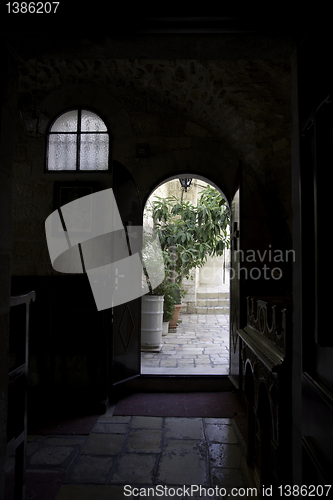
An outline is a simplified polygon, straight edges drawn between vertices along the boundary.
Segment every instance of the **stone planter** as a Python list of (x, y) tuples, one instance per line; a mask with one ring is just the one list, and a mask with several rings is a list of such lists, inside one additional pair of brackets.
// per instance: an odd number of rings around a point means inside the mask
[(169, 324), (169, 328), (172, 329), (170, 328), (174, 329), (177, 328), (178, 324), (177, 322), (178, 322), (180, 312), (182, 305), (183, 304), (175, 304), (174, 308), (174, 312), (173, 317)]
[(163, 322), (162, 327), (163, 325), (162, 336), (166, 336), (168, 332), (169, 326), (169, 322)]
[(162, 339), (163, 308), (164, 296), (150, 295), (144, 295), (142, 298), (141, 321), (141, 349), (149, 350), (150, 349), (157, 349), (161, 347)]

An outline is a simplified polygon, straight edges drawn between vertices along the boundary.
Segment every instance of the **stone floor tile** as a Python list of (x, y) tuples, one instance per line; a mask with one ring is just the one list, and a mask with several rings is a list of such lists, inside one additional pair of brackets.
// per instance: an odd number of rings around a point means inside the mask
[(138, 484), (153, 484), (154, 473), (159, 455), (148, 454), (122, 453), (116, 466), (116, 469), (107, 483), (112, 484), (118, 484), (116, 483), (133, 485)]
[(209, 353), (216, 354), (219, 350), (221, 353), (221, 350), (216, 347), (206, 347), (205, 350), (205, 354), (211, 354)]
[(156, 430), (162, 429), (163, 423), (163, 418), (161, 417), (138, 416), (133, 416), (132, 419), (131, 424), (131, 428), (152, 429), (158, 429)]
[(241, 463), (242, 455), (241, 450), (239, 445), (231, 444), (212, 443), (208, 445), (211, 468), (219, 467), (232, 468), (241, 468)]
[(217, 424), (206, 424), (206, 434), (208, 441), (213, 442), (236, 444), (238, 441), (235, 433), (233, 427), (229, 425)]
[(88, 438), (82, 451), (83, 454), (96, 455), (114, 455), (118, 454), (121, 450), (123, 443), (124, 439), (124, 435), (118, 434), (90, 434)]
[(182, 440), (170, 439), (164, 448), (158, 469), (157, 479), (158, 483), (162, 483), (168, 485), (177, 485), (206, 484), (208, 479), (206, 473), (206, 448), (200, 440)]
[(130, 431), (130, 433), (128, 436), (125, 448), (125, 452), (140, 453), (161, 453), (162, 435), (162, 430), (140, 429), (135, 429)]
[(211, 483), (215, 485), (226, 487), (243, 487), (246, 485), (245, 480), (243, 474), (239, 469), (217, 468), (211, 468)]
[(227, 364), (225, 360), (221, 359), (219, 360), (214, 360), (214, 363), (213, 361), (214, 366), (226, 365)]
[(38, 450), (32, 455), (28, 461), (28, 464), (32, 466), (54, 466), (64, 468), (68, 467), (70, 462), (71, 462), (77, 452), (77, 451), (74, 447), (64, 446), (40, 446)]
[(177, 365), (177, 364), (176, 360), (170, 359), (162, 359), (160, 362), (160, 366), (163, 367), (176, 367)]
[(106, 484), (116, 457), (106, 457), (82, 455), (81, 454), (75, 462), (72, 470), (68, 474), (65, 481), (67, 483), (94, 484)]
[(132, 416), (113, 416), (112, 413), (110, 414), (107, 412), (106, 414), (99, 417), (98, 419), (98, 423), (102, 422), (117, 423), (127, 423), (130, 421), (131, 417)]
[(86, 436), (71, 436), (67, 435), (63, 436), (59, 435), (61, 436), (54, 436), (46, 437), (43, 443), (43, 445), (50, 446), (78, 446), (82, 445), (86, 438)]
[(202, 422), (200, 418), (188, 418), (170, 417), (166, 417), (165, 420), (165, 438), (191, 439), (196, 439), (200, 440), (204, 438), (203, 431)]
[[(167, 335), (163, 337), (163, 347), (161, 352), (157, 354), (157, 358), (150, 358), (151, 362), (145, 357), (145, 353), (141, 354), (142, 368), (140, 373), (149, 374), (186, 374), (186, 366), (182, 363), (177, 362), (180, 358), (187, 359), (197, 359), (204, 355), (212, 354), (220, 358), (223, 354), (224, 361), (222, 365), (219, 359), (211, 359), (211, 363), (200, 363), (200, 370), (201, 374), (215, 374), (213, 370), (215, 366), (219, 367), (219, 374), (228, 374), (229, 370), (227, 366), (229, 363), (229, 314), (181, 314), (179, 327), (173, 332), (169, 331)], [(188, 374), (192, 374), (193, 367), (191, 363), (188, 363)], [(205, 348), (214, 350), (209, 353)], [(193, 353), (193, 349), (199, 350)]]
[(204, 417), (202, 421), (206, 424), (215, 424), (232, 425), (232, 419), (230, 418), (224, 418), (208, 417)]
[(114, 434), (125, 434), (127, 430), (127, 424), (125, 423), (117, 423), (101, 422), (97, 422), (93, 428), (91, 432), (92, 433), (102, 433), (107, 434), (105, 433)]

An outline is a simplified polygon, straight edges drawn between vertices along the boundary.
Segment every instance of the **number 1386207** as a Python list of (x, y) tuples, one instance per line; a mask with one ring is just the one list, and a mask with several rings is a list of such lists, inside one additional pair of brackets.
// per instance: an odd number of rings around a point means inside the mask
[(45, 14), (56, 13), (61, 2), (7, 2), (6, 5), (8, 14)]
[(329, 497), (330, 491), (332, 485), (304, 485), (300, 486), (296, 485), (291, 486), (289, 485), (284, 485), (279, 487), (278, 485), (279, 495), (285, 497), (307, 497), (305, 496), (312, 497)]

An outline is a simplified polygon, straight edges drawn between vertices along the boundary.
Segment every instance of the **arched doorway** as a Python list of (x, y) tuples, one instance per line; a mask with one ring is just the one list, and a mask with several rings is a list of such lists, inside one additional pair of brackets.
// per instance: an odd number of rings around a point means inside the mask
[[(225, 248), (222, 256), (208, 257), (205, 266), (192, 269), (190, 278), (183, 280), (182, 287), (186, 292), (186, 296), (182, 300), (182, 305), (178, 327), (169, 329), (162, 339), (161, 348), (156, 350), (143, 349), (141, 353), (141, 374), (148, 375), (207, 375), (214, 376), (229, 375), (229, 294), (230, 290), (229, 271), (229, 248)], [(223, 199), (225, 215), (229, 215), (230, 211), (229, 203), (221, 188), (209, 179), (196, 173), (186, 172), (186, 174), (179, 174), (170, 176), (162, 180), (150, 190), (143, 204), (143, 224), (151, 225), (150, 211), (154, 200), (172, 197), (177, 201), (182, 201), (196, 207), (201, 195), (208, 186)], [(185, 188), (179, 180), (188, 179), (188, 184)]]
[[(175, 375), (166, 375), (141, 374), (141, 357), (140, 342), (137, 351), (131, 354), (123, 347), (122, 338), (125, 330), (132, 340), (138, 340), (140, 336), (141, 320), (135, 323), (135, 335), (133, 335), (133, 321), (124, 323), (124, 315), (114, 307), (112, 328), (113, 334), (113, 348), (109, 365), (113, 391), (116, 385), (120, 390), (123, 384), (130, 389), (141, 390), (170, 390), (183, 391), (195, 390), (216, 387), (218, 391), (240, 386), (240, 346), (238, 338), (237, 329), (241, 327), (240, 315), (241, 311), (241, 281), (238, 273), (232, 273), (234, 277), (230, 282), (230, 302), (229, 355), (229, 367), (228, 374), (216, 376), (202, 375), (186, 375), (179, 373)], [(134, 198), (138, 200), (133, 204), (129, 198), (128, 191), (129, 183), (118, 178), (121, 170), (118, 163), (113, 176), (113, 186), (116, 199), (124, 225), (127, 226), (133, 220), (143, 221), (143, 209), (151, 193), (158, 187), (167, 181), (191, 176), (208, 183), (219, 190), (224, 195), (230, 208), (232, 232), (230, 236), (231, 248), (241, 248), (240, 217), (241, 213), (240, 202), (240, 194), (241, 164), (233, 175), (233, 182), (230, 182), (231, 169), (224, 171), (222, 175), (215, 178), (214, 172), (218, 174), (218, 170), (214, 170), (215, 163), (211, 160), (207, 164), (207, 174), (202, 176), (202, 168), (176, 169), (172, 158), (166, 157), (165, 162), (164, 175), (155, 176), (161, 169), (160, 163), (152, 159), (150, 169), (147, 162), (142, 163), (142, 173), (146, 174), (140, 177), (137, 171), (135, 177), (124, 167), (127, 172), (125, 177), (130, 179)], [(123, 368), (121, 379), (115, 380), (115, 363), (118, 359)], [(231, 251), (230, 273), (235, 265)], [(118, 345), (114, 340), (119, 337)], [(137, 367), (133, 372), (133, 365)], [(201, 160), (196, 156), (197, 162)], [(224, 184), (226, 188), (222, 191)]]

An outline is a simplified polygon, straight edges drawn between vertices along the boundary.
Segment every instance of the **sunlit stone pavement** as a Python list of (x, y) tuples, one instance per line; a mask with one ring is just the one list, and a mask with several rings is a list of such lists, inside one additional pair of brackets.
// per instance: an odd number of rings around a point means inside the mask
[(162, 348), (161, 352), (141, 352), (141, 374), (178, 375), (182, 374), (197, 375), (227, 375), (229, 371), (229, 314), (181, 314), (179, 319), (181, 320), (176, 331), (170, 332), (170, 330), (166, 336), (162, 336)]

